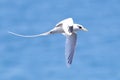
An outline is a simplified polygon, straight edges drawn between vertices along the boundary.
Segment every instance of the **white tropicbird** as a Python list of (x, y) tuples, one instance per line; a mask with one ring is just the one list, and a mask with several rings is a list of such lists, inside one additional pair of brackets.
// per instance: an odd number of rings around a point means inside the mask
[(66, 19), (65, 19), (59, 22), (56, 26), (54, 26), (56, 27), (51, 30), (47, 32), (41, 34), (33, 35), (23, 35), (19, 34), (9, 31), (8, 32), (14, 35), (22, 37), (36, 37), (48, 35), (57, 33), (61, 33), (66, 36), (66, 39), (65, 52), (66, 63), (69, 68), (70, 66), (70, 65), (72, 62), (74, 54), (74, 52), (76, 44), (77, 36), (76, 31), (82, 30), (85, 31), (89, 31), (81, 25), (79, 24), (74, 24), (73, 19), (72, 18), (68, 18)]

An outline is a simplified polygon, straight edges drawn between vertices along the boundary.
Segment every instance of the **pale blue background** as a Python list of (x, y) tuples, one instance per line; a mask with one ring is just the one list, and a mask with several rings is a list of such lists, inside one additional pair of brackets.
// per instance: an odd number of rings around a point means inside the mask
[[(120, 80), (120, 0), (0, 0), (0, 80)], [(47, 31), (51, 29), (60, 21), (68, 17), (72, 17), (76, 23), (79, 23), (85, 26), (90, 32), (78, 32), (78, 38), (76, 50), (72, 66), (68, 69), (65, 64), (64, 51), (65, 37), (59, 34), (44, 37), (34, 38), (25, 38), (17, 37), (7, 33), (8, 30), (22, 34), (28, 35), (41, 33)]]

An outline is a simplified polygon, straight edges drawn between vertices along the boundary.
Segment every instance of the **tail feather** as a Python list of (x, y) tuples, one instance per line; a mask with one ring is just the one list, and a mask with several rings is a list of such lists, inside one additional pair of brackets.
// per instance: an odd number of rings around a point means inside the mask
[(50, 34), (50, 32), (46, 32), (41, 34), (33, 35), (23, 35), (19, 34), (9, 31), (7, 32), (16, 36), (23, 37), (30, 37), (28, 38), (36, 37), (45, 36)]

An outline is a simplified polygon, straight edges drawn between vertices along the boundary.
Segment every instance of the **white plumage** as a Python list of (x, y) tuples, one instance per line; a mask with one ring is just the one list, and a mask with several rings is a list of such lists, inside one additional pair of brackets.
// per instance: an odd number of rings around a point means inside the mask
[(81, 25), (80, 24), (76, 24), (74, 23), (72, 18), (68, 18), (66, 19), (65, 19), (59, 22), (56, 26), (54, 26), (56, 27), (51, 30), (47, 32), (41, 34), (33, 35), (23, 35), (19, 34), (9, 31), (8, 32), (14, 35), (22, 37), (36, 37), (48, 35), (57, 33), (61, 33), (66, 36), (66, 39), (65, 52), (66, 63), (69, 68), (70, 64), (72, 64), (72, 62), (74, 54), (76, 44), (77, 36), (76, 31), (82, 30), (85, 31), (89, 31)]

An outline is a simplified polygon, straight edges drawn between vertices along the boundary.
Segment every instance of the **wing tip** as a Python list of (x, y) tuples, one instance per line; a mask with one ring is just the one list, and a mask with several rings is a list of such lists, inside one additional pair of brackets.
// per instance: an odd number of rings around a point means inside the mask
[(72, 63), (68, 61), (67, 63), (66, 61), (66, 65), (69, 69), (70, 68)]
[(71, 66), (71, 64), (67, 63), (66, 64), (67, 68), (70, 68)]

